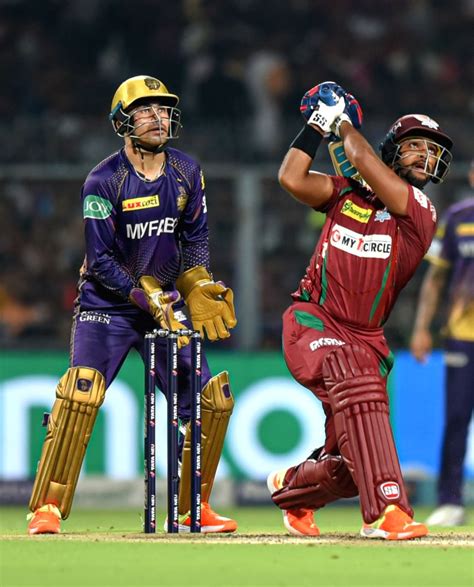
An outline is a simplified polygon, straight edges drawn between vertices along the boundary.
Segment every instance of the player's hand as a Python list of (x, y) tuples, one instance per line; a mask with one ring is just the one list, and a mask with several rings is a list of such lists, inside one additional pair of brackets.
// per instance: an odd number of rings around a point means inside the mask
[(344, 89), (334, 82), (328, 81), (317, 85), (304, 94), (301, 103), (300, 110), (305, 120), (308, 124), (315, 125), (322, 133), (326, 137), (330, 136), (332, 126), (335, 120), (343, 113), (346, 106), (344, 98), (346, 93)]
[[(182, 323), (175, 318), (173, 307), (181, 298), (180, 294), (177, 290), (167, 291), (163, 291), (156, 279), (151, 276), (142, 276), (139, 281), (141, 288), (133, 288), (130, 294), (130, 301), (142, 309), (150, 313), (161, 328), (171, 331), (177, 331), (188, 328)], [(190, 340), (188, 336), (178, 336), (178, 348), (186, 346)]]
[(228, 338), (230, 335), (229, 330), (234, 327), (237, 323), (233, 301), (233, 292), (221, 282), (214, 282), (206, 269), (200, 265), (182, 273), (176, 283), (178, 290), (182, 293), (188, 307), (194, 328), (200, 331), (202, 337), (205, 333), (210, 341)]
[(340, 127), (342, 122), (345, 121), (349, 123), (357, 129), (361, 128), (363, 119), (363, 113), (360, 105), (357, 99), (351, 93), (346, 93), (344, 97), (345, 105), (344, 111), (334, 122), (331, 128), (331, 132), (337, 137), (340, 138)]
[(432, 337), (429, 331), (424, 329), (416, 330), (415, 331), (412, 336), (410, 343), (410, 349), (412, 354), (416, 360), (422, 363), (425, 363), (427, 359), (427, 355), (431, 352), (432, 348)]

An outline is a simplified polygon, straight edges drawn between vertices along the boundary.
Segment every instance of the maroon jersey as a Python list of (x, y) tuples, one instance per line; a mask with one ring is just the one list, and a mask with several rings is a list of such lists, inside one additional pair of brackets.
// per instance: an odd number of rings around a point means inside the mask
[(425, 194), (415, 187), (409, 186), (408, 215), (401, 217), (388, 212), (385, 206), (372, 191), (351, 179), (333, 176), (334, 190), (330, 200), (318, 209), (327, 214), (322, 233), (300, 286), (292, 298), (317, 303), (334, 317), (346, 323), (366, 328), (379, 327), (386, 321), (399, 293), (412, 276), (430, 245), (436, 228), (436, 210)]

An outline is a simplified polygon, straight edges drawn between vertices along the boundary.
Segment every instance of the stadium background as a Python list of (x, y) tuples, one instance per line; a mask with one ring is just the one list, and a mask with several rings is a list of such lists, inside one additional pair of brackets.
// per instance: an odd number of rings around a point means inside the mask
[[(427, 190), (439, 212), (468, 193), (466, 176), (472, 148), (474, 102), (471, 93), (474, 63), (470, 41), (474, 8), (471, 1), (389, 0), (329, 3), (318, 0), (230, 1), (183, 0), (172, 3), (136, 0), (132, 6), (118, 1), (45, 2), (0, 1), (0, 71), (3, 82), (0, 97), (0, 127), (4, 140), (0, 164), (0, 499), (18, 498), (32, 476), (44, 432), (39, 425), (42, 412), (49, 409), (57, 379), (66, 368), (69, 329), (77, 275), (83, 256), (82, 223), (79, 196), (80, 185), (91, 167), (121, 145), (107, 119), (111, 95), (122, 80), (137, 74), (155, 75), (180, 96), (184, 127), (177, 146), (201, 160), (207, 181), (213, 273), (235, 289), (239, 324), (231, 340), (209, 349), (212, 366), (230, 369), (237, 401), (219, 477), (228, 497), (238, 501), (260, 500), (260, 480), (274, 465), (297, 460), (317, 444), (320, 432), (318, 404), (289, 378), (280, 353), (281, 314), (309, 259), (321, 225), (321, 216), (290, 200), (275, 181), (279, 162), (301, 123), (297, 109), (302, 93), (320, 80), (335, 79), (359, 98), (365, 113), (364, 133), (375, 147), (392, 121), (403, 113), (421, 111), (438, 119), (455, 141), (455, 162), (446, 183)], [(423, 266), (401, 296), (387, 327), (387, 337), (398, 358), (390, 383), (394, 425), (402, 465), (421, 501), (433, 501), (442, 421), (442, 353), (436, 352), (426, 366), (418, 366), (406, 353)], [(82, 483), (98, 475), (125, 482), (139, 480), (141, 470), (142, 372), (136, 356), (131, 356), (106, 401), (88, 454)], [(474, 478), (474, 440), (471, 432), (466, 470)], [(317, 164), (329, 172), (329, 159), (321, 148)]]

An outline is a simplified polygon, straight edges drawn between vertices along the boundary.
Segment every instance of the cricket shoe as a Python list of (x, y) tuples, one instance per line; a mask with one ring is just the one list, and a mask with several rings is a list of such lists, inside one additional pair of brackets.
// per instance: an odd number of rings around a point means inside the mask
[(426, 521), (426, 525), (431, 525), (448, 527), (455, 526), (460, 526), (466, 523), (466, 516), (464, 507), (460, 505), (446, 504), (435, 509)]
[(423, 524), (416, 522), (396, 505), (388, 505), (385, 509), (381, 517), (371, 524), (364, 524), (360, 532), (360, 535), (367, 538), (379, 538), (389, 540), (406, 540), (421, 537), (428, 534), (428, 528)]
[[(208, 502), (202, 502), (201, 507), (201, 533), (231, 533), (236, 531), (237, 527), (237, 522), (230, 518), (222, 516), (213, 511)], [(190, 532), (191, 522), (191, 518), (190, 513), (180, 516), (179, 527), (179, 532)], [(165, 531), (167, 531), (168, 518), (166, 518), (164, 526)]]
[(55, 505), (47, 504), (37, 509), (35, 512), (26, 515), (29, 522), (28, 527), (28, 535), (47, 534), (55, 534), (60, 532), (61, 513)]
[[(284, 526), (290, 534), (298, 536), (320, 536), (320, 531), (314, 522), (314, 510), (301, 508), (299, 509), (294, 509), (282, 510)], [(271, 495), (282, 488), (287, 469), (272, 471), (267, 478), (267, 486)]]

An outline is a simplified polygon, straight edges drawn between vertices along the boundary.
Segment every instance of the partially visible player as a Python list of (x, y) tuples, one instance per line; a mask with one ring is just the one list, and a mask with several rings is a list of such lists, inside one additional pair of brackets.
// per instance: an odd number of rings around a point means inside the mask
[[(444, 413), (445, 419), (442, 446), (440, 474), (438, 481), (438, 508), (428, 517), (427, 524), (445, 526), (457, 526), (467, 522), (462, 494), (463, 480), (463, 468), (467, 447), (468, 430), (474, 408), (474, 197), (470, 197), (448, 208), (439, 226), (434, 240), (426, 258), (432, 263), (425, 276), (420, 293), (414, 330), (411, 341), (411, 350), (416, 359), (423, 362), (431, 351), (433, 343), (430, 328), (433, 318), (442, 306), (447, 310), (447, 321), (443, 333), (445, 337), (445, 362), (446, 368)], [(474, 188), (474, 161), (469, 172), (470, 185)], [(442, 295), (447, 288), (447, 305)]]
[[(195, 327), (213, 341), (228, 337), (236, 323), (232, 291), (211, 278), (204, 176), (198, 163), (186, 154), (169, 146), (167, 142), (178, 137), (181, 126), (178, 99), (160, 80), (149, 76), (137, 76), (124, 81), (113, 96), (110, 117), (115, 133), (124, 139), (124, 147), (97, 165), (89, 174), (81, 191), (85, 234), (86, 256), (81, 271), (71, 336), (70, 367), (59, 382), (30, 502), (29, 534), (58, 533), (60, 522), (69, 516), (80, 470), (98, 411), (105, 398), (106, 391), (116, 376), (130, 350), (134, 348), (144, 357), (144, 333), (157, 327), (173, 330)], [(227, 371), (212, 377), (204, 356), (202, 362), (202, 505), (201, 520), (203, 532), (232, 532), (238, 527), (234, 520), (217, 515), (209, 506), (209, 499), (233, 403)], [(189, 530), (190, 386), (191, 359), (188, 337), (180, 336), (178, 361), (179, 417), (185, 428), (179, 510), (181, 530)], [(159, 387), (167, 395), (165, 340), (158, 343), (156, 374)], [(192, 321), (183, 313), (185, 301)]]
[[(271, 473), (267, 481), (274, 503), (283, 510), (285, 527), (293, 534), (318, 536), (319, 532), (313, 517), (314, 511), (339, 498), (359, 495), (363, 520), (361, 535), (365, 537), (399, 540), (427, 535), (427, 528), (414, 520), (404, 485), (390, 423), (386, 378), (394, 360), (384, 336), (383, 327), (400, 292), (412, 276), (430, 245), (436, 226), (436, 210), (421, 189), (430, 179), (436, 183), (443, 180), (450, 167), (452, 140), (426, 115), (412, 114), (401, 117), (393, 124), (381, 145), (382, 162), (355, 127), (361, 127), (362, 115), (358, 101), (333, 82), (326, 82), (309, 90), (303, 98), (301, 108), (306, 124), (291, 145), (279, 170), (279, 183), (297, 200), (326, 214), (326, 220), (316, 249), (298, 289), (293, 295), (294, 302), (283, 315), (283, 351), (287, 365), (295, 379), (314, 393), (322, 402), (326, 417), (325, 444), (299, 465)], [(310, 170), (317, 149), (324, 137), (332, 138), (341, 137), (346, 155), (366, 184), (351, 178), (331, 176)]]

